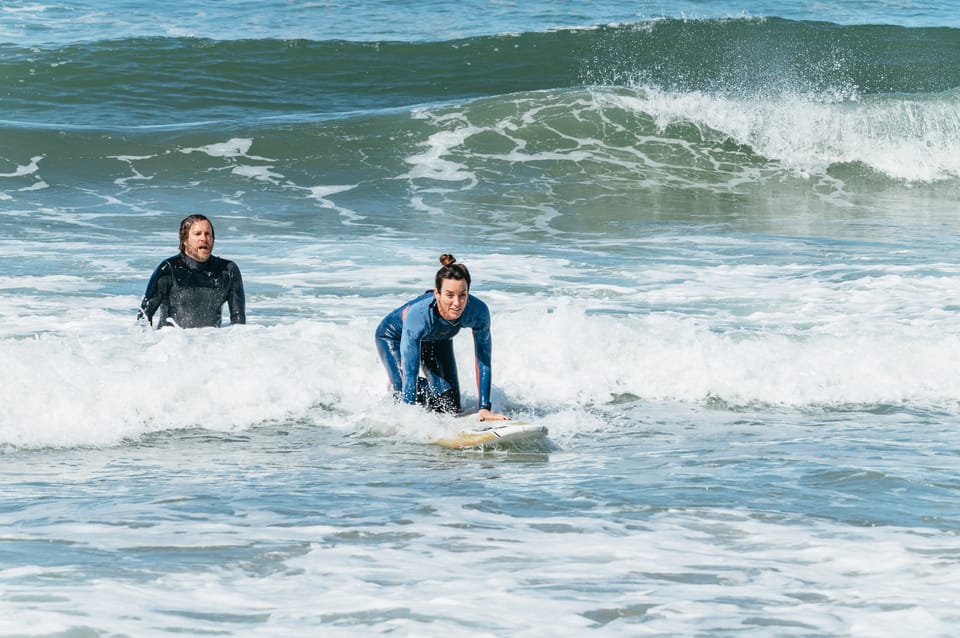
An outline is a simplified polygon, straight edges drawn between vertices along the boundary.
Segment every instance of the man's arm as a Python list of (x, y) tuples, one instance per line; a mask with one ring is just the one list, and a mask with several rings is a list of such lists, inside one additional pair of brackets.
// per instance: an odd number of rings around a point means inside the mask
[(230, 313), (231, 324), (245, 324), (246, 320), (245, 313), (245, 296), (242, 279), (239, 267), (231, 261), (230, 272), (231, 285), (227, 300)]
[(168, 262), (164, 261), (155, 269), (147, 285), (146, 290), (138, 313), (137, 320), (144, 319), (152, 325), (153, 316), (157, 310), (168, 297), (171, 285), (171, 270)]

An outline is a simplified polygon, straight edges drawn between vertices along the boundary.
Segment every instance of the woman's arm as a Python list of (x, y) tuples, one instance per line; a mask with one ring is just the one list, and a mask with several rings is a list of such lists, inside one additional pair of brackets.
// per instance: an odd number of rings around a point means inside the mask
[(490, 315), (489, 310), (485, 304), (476, 298), (472, 298), (469, 303), (475, 307), (476, 319), (472, 322), (476, 360), (476, 374), (479, 399), (478, 414), (480, 421), (510, 420), (507, 416), (492, 412), (491, 408), (492, 376), (492, 339), (490, 329)]
[(430, 309), (429, 302), (420, 301), (409, 306), (404, 313), (400, 344), (400, 352), (402, 371), (402, 386), (401, 397), (403, 402), (409, 404), (416, 404), (416, 387), (420, 364), (420, 343), (422, 336), (429, 332)]

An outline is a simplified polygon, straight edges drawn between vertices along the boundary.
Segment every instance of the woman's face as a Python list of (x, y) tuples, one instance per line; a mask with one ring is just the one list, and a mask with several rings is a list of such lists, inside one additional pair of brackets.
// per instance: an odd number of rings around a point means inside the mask
[(448, 321), (457, 321), (463, 313), (467, 304), (468, 298), (468, 288), (466, 280), (447, 279), (443, 279), (441, 290), (434, 290), (438, 311), (441, 317)]

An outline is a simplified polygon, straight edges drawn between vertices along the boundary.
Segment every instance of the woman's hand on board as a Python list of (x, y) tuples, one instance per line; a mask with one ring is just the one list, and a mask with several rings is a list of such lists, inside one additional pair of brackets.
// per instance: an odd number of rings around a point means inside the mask
[(502, 414), (495, 413), (488, 409), (481, 409), (478, 413), (479, 419), (481, 422), (488, 421), (505, 421), (510, 420), (510, 417)]

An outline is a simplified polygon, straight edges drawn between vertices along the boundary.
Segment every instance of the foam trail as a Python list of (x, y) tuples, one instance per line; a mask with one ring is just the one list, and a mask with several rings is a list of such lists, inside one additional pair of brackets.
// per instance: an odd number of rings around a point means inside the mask
[(861, 163), (890, 178), (912, 182), (929, 182), (960, 179), (960, 160), (954, 150), (960, 142), (960, 89), (927, 96), (886, 96), (836, 101), (817, 94), (730, 96), (697, 92), (677, 93), (646, 87), (635, 96), (600, 94), (598, 103), (650, 114), (662, 130), (676, 122), (691, 122), (701, 127), (705, 137), (729, 137), (768, 159), (779, 162), (786, 168), (806, 174), (824, 174), (831, 166), (852, 163)]

